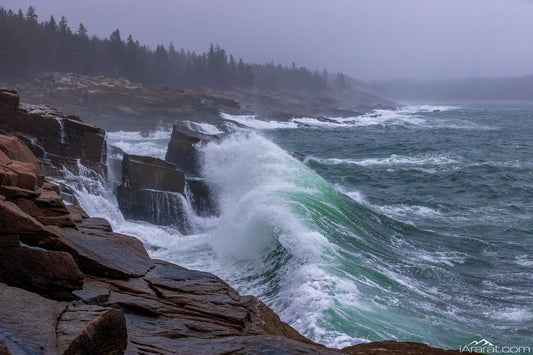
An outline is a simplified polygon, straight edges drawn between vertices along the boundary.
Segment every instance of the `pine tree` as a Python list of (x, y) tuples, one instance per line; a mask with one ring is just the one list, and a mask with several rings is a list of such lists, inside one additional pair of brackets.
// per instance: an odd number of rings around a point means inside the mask
[(47, 26), (45, 27), (54, 32), (57, 31), (57, 25), (53, 15), (51, 15), (50, 19), (46, 25)]
[(88, 34), (87, 30), (83, 24), (84, 23), (80, 23), (79, 26), (77, 34), (81, 39), (88, 40)]
[(70, 28), (68, 27), (68, 23), (65, 17), (66, 16), (62, 16), (58, 26), (59, 32), (63, 34), (70, 34), (71, 32)]
[(37, 23), (38, 16), (36, 13), (35, 8), (32, 7), (34, 6), (29, 6), (26, 13), (26, 19), (27, 21)]

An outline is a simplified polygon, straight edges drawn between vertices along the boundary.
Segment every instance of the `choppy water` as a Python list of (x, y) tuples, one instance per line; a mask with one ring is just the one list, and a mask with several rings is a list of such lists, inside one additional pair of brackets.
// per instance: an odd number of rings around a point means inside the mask
[[(299, 118), (287, 122), (255, 121), (253, 117), (222, 115), (220, 126), (190, 124), (191, 128), (210, 133), (228, 132), (221, 143), (212, 143), (203, 149), (203, 174), (215, 191), (221, 206), (220, 218), (200, 218), (188, 211), (197, 233), (185, 236), (169, 228), (124, 220), (108, 187), (73, 176), (82, 206), (93, 216), (103, 216), (111, 220), (115, 230), (135, 235), (143, 240), (153, 256), (216, 273), (244, 294), (254, 294), (271, 306), (283, 319), (305, 335), (328, 346), (341, 347), (363, 341), (389, 339), (424, 342), (434, 346), (453, 348), (484, 338), (497, 345), (530, 345), (533, 334), (533, 138), (533, 106), (493, 106), (459, 107), (426, 105), (391, 111), (379, 111), (362, 117), (329, 119)], [(159, 131), (145, 137), (135, 132), (116, 132), (108, 134), (108, 141), (130, 153), (163, 157), (171, 132)], [(295, 159), (288, 152), (305, 154), (304, 163)], [(228, 120), (251, 128), (238, 128)]]

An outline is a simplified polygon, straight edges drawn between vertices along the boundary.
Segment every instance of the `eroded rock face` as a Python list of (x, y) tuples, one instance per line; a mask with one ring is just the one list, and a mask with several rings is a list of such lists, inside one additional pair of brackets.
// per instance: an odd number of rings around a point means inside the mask
[(185, 184), (185, 178), (183, 172), (176, 170), (176, 165), (166, 161), (152, 157), (124, 154), (122, 162), (122, 184), (133, 189), (150, 189), (183, 193)]
[(134, 190), (122, 185), (117, 188), (117, 198), (121, 212), (128, 219), (146, 221), (158, 225), (172, 226), (184, 233), (189, 232), (190, 226), (185, 214), (185, 198), (181, 193), (148, 189)]
[(78, 305), (76, 306), (68, 306), (65, 311), (61, 314), (56, 331), (57, 341), (57, 353), (65, 355), (123, 354), (127, 344), (127, 329), (124, 314), (121, 310), (88, 305)]
[(0, 136), (0, 148), (7, 157), (12, 160), (30, 163), (32, 166), (31, 172), (38, 173), (40, 172), (37, 160), (33, 154), (27, 146), (23, 144), (20, 140), (15, 137), (11, 136)]
[(183, 171), (187, 177), (200, 177), (200, 167), (199, 156), (196, 145), (220, 140), (217, 136), (197, 133), (189, 130), (182, 126), (174, 125), (170, 141), (169, 142), (165, 160), (175, 164), (178, 170)]
[(203, 179), (199, 178), (191, 178), (187, 180), (187, 186), (189, 190), (191, 203), (193, 208), (198, 215), (202, 216), (219, 215), (219, 207), (216, 199), (208, 185)]
[[(90, 218), (79, 208), (66, 206), (58, 195), (58, 187), (48, 182), (39, 184), (42, 187), (20, 188), (15, 184), (22, 174), (33, 172), (38, 167), (29, 163), (21, 172), (13, 171), (14, 177), (13, 181), (2, 181), (0, 188), (0, 237), (0, 245), (17, 248), (2, 251), (4, 267), (0, 280), (48, 296), (52, 293), (48, 288), (57, 289), (60, 295), (54, 298), (76, 298), (69, 291), (79, 288), (81, 279), (78, 267), (85, 273), (93, 275), (120, 278), (136, 277), (144, 275), (153, 265), (141, 242), (135, 238), (113, 232), (111, 227), (106, 220), (98, 218)], [(23, 158), (29, 151), (14, 137), (0, 136), (0, 142), (11, 141), (11, 146), (0, 145), (0, 151), (11, 156)], [(68, 254), (21, 248), (19, 241), (29, 245)], [(19, 161), (11, 160), (6, 164), (0, 164), (0, 168), (6, 168)], [(17, 283), (17, 275), (28, 282)], [(51, 282), (56, 279), (61, 287)], [(19, 262), (25, 258), (29, 258), (26, 263)]]
[[(30, 148), (39, 159), (39, 163), (47, 175), (62, 176), (61, 169), (65, 166), (76, 173), (78, 172), (78, 160), (85, 166), (101, 174), (105, 174), (106, 170), (105, 163), (105, 132), (101, 129), (82, 122), (78, 117), (65, 115), (50, 107), (24, 104), (19, 104), (16, 92), (0, 90), (0, 131), (20, 137)], [(11, 158), (15, 160), (26, 161), (16, 158)]]
[(55, 354), (56, 339), (55, 330), (57, 320), (66, 307), (65, 302), (59, 302), (47, 299), (34, 293), (0, 283), (0, 338), (13, 354)]
[(49, 298), (61, 300), (73, 300), (78, 298), (71, 291), (82, 288), (83, 280), (83, 275), (75, 261), (69, 253), (17, 247), (18, 248), (0, 248), (0, 282), (44, 295)]
[(189, 227), (184, 214), (184, 197), (185, 177), (183, 173), (177, 170), (174, 164), (156, 158), (124, 154), (122, 164), (122, 176), (121, 183), (117, 189), (117, 200), (121, 211), (126, 218), (130, 219), (147, 221), (154, 224), (167, 225), (173, 225), (183, 232), (187, 231)]
[[(151, 268), (153, 264), (142, 244), (139, 240), (133, 237), (121, 234), (103, 231), (92, 233), (88, 233), (79, 228), (59, 228), (55, 226), (49, 226), (44, 229), (50, 233), (50, 238), (42, 240), (39, 244), (42, 247), (53, 250), (61, 250), (69, 252), (74, 258), (82, 271), (86, 274), (98, 276), (103, 276), (111, 278), (121, 278), (138, 277), (143, 275)], [(30, 243), (34, 240), (26, 240)]]

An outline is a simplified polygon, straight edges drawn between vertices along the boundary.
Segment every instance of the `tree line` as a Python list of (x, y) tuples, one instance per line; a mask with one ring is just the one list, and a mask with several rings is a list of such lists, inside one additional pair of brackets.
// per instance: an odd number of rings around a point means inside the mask
[(89, 37), (88, 30), (81, 22), (74, 32), (63, 15), (58, 22), (52, 15), (48, 21), (39, 22), (38, 16), (34, 8), (30, 6), (24, 14), (22, 10), (15, 12), (0, 7), (0, 78), (7, 80), (25, 80), (34, 73), (47, 71), (74, 72), (86, 75), (103, 75), (109, 77), (127, 77), (130, 81), (183, 88), (210, 88), (223, 90), (237, 88), (254, 88), (273, 91), (286, 90), (308, 92), (320, 92), (329, 89), (327, 71), (312, 71), (304, 67), (275, 65), (273, 62), (259, 65), (246, 63), (241, 59), (237, 60), (218, 45), (211, 44), (207, 52), (199, 54), (182, 49), (178, 51), (172, 42), (167, 46), (160, 44), (153, 49), (141, 44), (130, 35), (124, 40), (119, 29), (115, 30), (108, 38)]

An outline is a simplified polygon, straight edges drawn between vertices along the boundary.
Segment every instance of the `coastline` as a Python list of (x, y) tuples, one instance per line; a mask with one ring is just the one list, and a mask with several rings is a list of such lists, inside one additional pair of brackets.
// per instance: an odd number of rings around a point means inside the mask
[[(2, 245), (4, 269), (1, 282), (3, 315), (0, 324), (0, 339), (12, 353), (26, 352), (59, 353), (140, 352), (179, 353), (338, 353), (361, 354), (386, 353), (439, 354), (460, 352), (431, 348), (419, 343), (377, 342), (357, 345), (340, 350), (326, 348), (309, 340), (285, 323), (269, 308), (254, 296), (241, 296), (225, 282), (212, 274), (187, 269), (162, 261), (150, 259), (142, 244), (135, 238), (114, 233), (106, 220), (89, 217), (81, 208), (65, 204), (60, 197), (60, 188), (46, 180), (41, 157), (38, 162), (33, 151), (22, 143), (32, 142), (31, 136), (25, 141), (4, 135), (2, 149), (2, 186), (0, 202), (2, 206)], [(18, 94), (2, 90), (0, 106), (1, 126), (17, 121), (21, 126), (9, 128), (19, 135), (29, 121), (52, 120), (45, 112), (20, 108)], [(41, 147), (52, 164), (45, 166), (46, 174), (57, 172), (57, 165), (81, 159), (96, 169), (103, 168), (101, 155), (84, 150), (83, 143), (79, 151), (70, 149), (70, 156), (59, 159), (61, 146), (56, 157), (51, 156), (50, 147)], [(54, 136), (51, 140), (69, 142), (67, 127), (84, 128), (83, 135), (93, 142), (102, 134), (98, 129), (83, 123), (78, 119), (62, 115), (63, 126), (54, 118)]]

